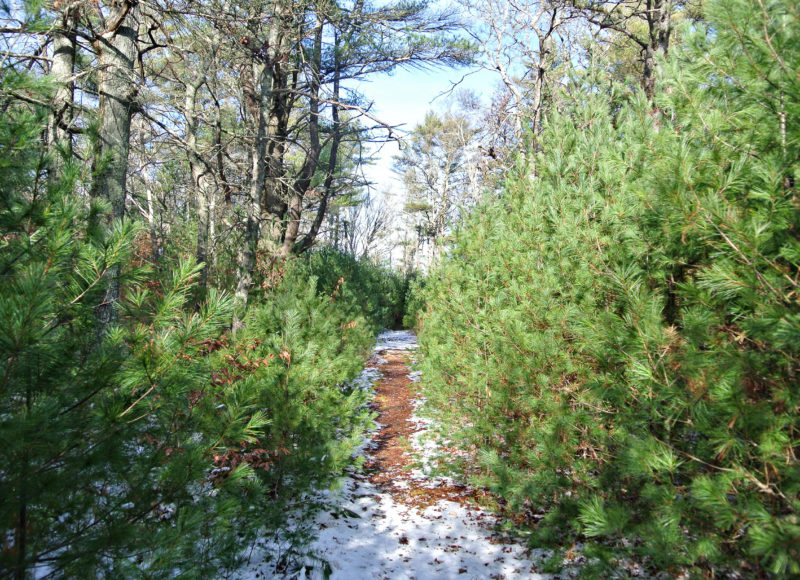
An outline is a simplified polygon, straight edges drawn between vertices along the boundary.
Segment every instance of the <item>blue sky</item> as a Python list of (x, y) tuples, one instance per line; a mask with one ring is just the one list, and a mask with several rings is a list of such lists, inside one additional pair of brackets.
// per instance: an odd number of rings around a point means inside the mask
[[(404, 132), (410, 131), (417, 124), (423, 121), (425, 114), (428, 110), (446, 108), (447, 95), (436, 98), (459, 82), (470, 69), (437, 68), (432, 70), (423, 70), (399, 69), (392, 75), (382, 75), (373, 77), (371, 81), (359, 83), (356, 88), (374, 103), (372, 112), (377, 118), (392, 125), (401, 125)], [(391, 170), (392, 156), (400, 152), (397, 143), (392, 142), (384, 145), (380, 153), (378, 162), (367, 170), (367, 176), (377, 183), (375, 187), (379, 192), (389, 188), (395, 193), (402, 193)], [(497, 81), (496, 77), (488, 72), (482, 71), (466, 77), (457, 89), (468, 89), (483, 97), (487, 103)]]

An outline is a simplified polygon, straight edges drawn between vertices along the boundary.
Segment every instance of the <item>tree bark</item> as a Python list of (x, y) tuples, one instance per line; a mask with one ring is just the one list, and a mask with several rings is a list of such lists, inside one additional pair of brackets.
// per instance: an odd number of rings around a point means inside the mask
[(261, 199), (262, 209), (262, 216), (268, 225), (268, 235), (270, 243), (279, 244), (285, 235), (283, 219), (287, 209), (287, 192), (286, 175), (284, 163), (285, 158), (290, 108), (288, 103), (289, 95), (287, 74), (280, 63), (276, 63), (272, 75), (272, 100), (267, 124), (266, 175), (263, 183)]
[(149, 182), (148, 182), (145, 189), (147, 205), (147, 218), (150, 233), (151, 243), (151, 258), (154, 264), (158, 264), (162, 255), (161, 238), (155, 220), (155, 215), (153, 199), (154, 199), (152, 188)]
[(134, 72), (134, 67), (138, 54), (139, 8), (136, 0), (123, 2), (117, 7), (109, 28), (96, 38), (96, 46), (98, 54), (99, 78), (98, 90), (99, 96), (98, 127), (93, 160), (95, 173), (90, 193), (95, 197), (107, 200), (111, 206), (111, 218), (120, 218), (124, 217), (131, 119), (136, 105), (137, 83)]
[[(244, 239), (236, 257), (238, 262), (237, 283), (235, 292), (236, 312), (233, 323), (233, 331), (239, 330), (242, 325), (242, 318), (247, 307), (249, 291), (252, 286), (258, 246), (261, 235), (261, 221), (262, 199), (267, 176), (267, 154), (269, 135), (269, 125), (268, 112), (272, 101), (273, 79), (272, 69), (268, 63), (260, 63), (254, 60), (251, 64), (254, 78), (258, 78), (259, 88), (256, 104), (252, 112), (256, 114), (256, 130), (254, 146), (251, 152), (251, 178), (244, 206), (245, 211), (244, 224)], [(273, 23), (273, 30), (277, 25)]]
[(263, 190), (266, 176), (267, 121), (265, 112), (271, 96), (271, 72), (268, 66), (252, 63), (260, 81), (255, 142), (251, 156), (252, 168), (250, 183), (244, 205), (244, 238), (237, 254), (238, 267), (236, 289), (234, 295), (236, 306), (233, 323), (233, 332), (238, 331), (242, 326), (242, 320), (247, 306), (249, 292), (252, 284), (260, 233), (261, 194)]
[(288, 209), (288, 216), (289, 220), (281, 249), (281, 256), (286, 258), (293, 252), (299, 232), (302, 215), (304, 197), (310, 185), (318, 167), (321, 150), (319, 127), (320, 106), (319, 101), (321, 60), (322, 56), (322, 46), (323, 20), (318, 16), (314, 31), (314, 47), (310, 64), (309, 103), (309, 120), (308, 124), (309, 140), (309, 150), (299, 175), (293, 186), (292, 196)]
[(236, 313), (233, 323), (234, 332), (241, 327), (241, 319), (247, 306), (249, 290), (252, 286), (259, 242), (262, 236), (261, 219), (268, 221), (268, 238), (270, 242), (280, 242), (281, 220), (287, 208), (282, 191), (284, 186), (283, 163), (289, 114), (287, 80), (283, 67), (288, 58), (292, 29), (293, 12), (291, 2), (279, 2), (271, 22), (264, 53), (253, 52), (251, 56), (252, 79), (258, 79), (258, 93), (254, 95), (256, 87), (250, 87), (248, 101), (256, 122), (256, 131), (251, 156), (252, 172), (245, 207), (244, 241), (238, 252), (237, 286), (235, 291)]
[(656, 79), (658, 72), (658, 58), (667, 55), (671, 30), (672, 0), (647, 0), (646, 7), (646, 18), (648, 26), (648, 43), (644, 50), (645, 54), (644, 59), (642, 85), (648, 100), (652, 101), (655, 95), (656, 87)]
[(48, 145), (52, 158), (49, 176), (51, 181), (58, 180), (61, 176), (65, 158), (70, 158), (72, 153), (72, 138), (67, 128), (71, 125), (73, 117), (74, 85), (73, 76), (74, 72), (77, 42), (74, 27), (74, 14), (70, 9), (59, 15), (59, 20), (53, 31), (53, 59), (50, 72), (53, 79), (57, 86), (53, 99), (53, 109), (50, 117), (48, 131)]
[[(339, 59), (339, 52), (340, 40), (339, 35), (335, 33), (334, 42), (334, 51), (335, 57), (334, 66), (332, 104), (332, 128), (331, 143), (326, 176), (322, 188), (321, 198), (315, 218), (310, 227), (309, 231), (294, 247), (294, 253), (299, 254), (311, 248), (315, 241), (327, 212), (328, 204), (333, 194), (333, 183), (338, 163), (338, 153), (341, 141), (341, 131), (340, 108), (338, 104), (340, 97), (341, 69), (341, 63)], [(338, 220), (334, 243), (338, 248)]]
[(192, 178), (192, 185), (197, 202), (198, 220), (198, 228), (196, 244), (196, 259), (199, 264), (203, 264), (199, 282), (201, 293), (205, 293), (208, 281), (208, 264), (210, 252), (209, 248), (211, 215), (210, 210), (215, 192), (215, 186), (212, 176), (211, 169), (198, 150), (197, 94), (200, 88), (205, 82), (205, 73), (202, 73), (186, 84), (184, 111), (186, 123), (185, 131), (186, 135), (187, 154)]
[[(90, 191), (92, 197), (103, 199), (109, 203), (111, 210), (107, 215), (107, 222), (124, 218), (131, 120), (135, 108), (138, 85), (134, 71), (134, 66), (138, 56), (138, 36), (140, 21), (139, 6), (137, 0), (127, 0), (116, 5), (109, 18), (107, 28), (95, 38), (95, 46), (98, 54), (99, 80), (98, 86), (99, 102), (97, 134), (94, 145), (93, 158), (94, 175)], [(98, 309), (98, 315), (101, 333), (117, 320), (117, 304), (119, 297), (119, 265), (114, 265), (108, 271), (108, 284), (105, 297)]]
[[(537, 137), (541, 131), (543, 96), (547, 72), (552, 64), (556, 47), (552, 36), (561, 23), (561, 20), (558, 14), (558, 7), (552, 9), (552, 16), (548, 28), (542, 33), (538, 33), (539, 46), (537, 68), (537, 73), (534, 85), (532, 98), (533, 118), (532, 134)], [(534, 146), (538, 151), (538, 142)]]

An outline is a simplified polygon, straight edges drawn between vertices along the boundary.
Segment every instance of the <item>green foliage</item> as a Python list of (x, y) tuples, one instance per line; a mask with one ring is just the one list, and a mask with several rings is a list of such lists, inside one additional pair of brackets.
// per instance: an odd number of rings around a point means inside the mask
[(687, 566), (789, 577), (798, 574), (800, 468), (798, 463), (800, 342), (798, 288), (800, 205), (796, 184), (800, 155), (800, 52), (795, 41), (800, 31), (800, 14), (793, 2), (775, 0), (764, 9), (744, 0), (708, 3), (709, 31), (687, 31), (688, 46), (670, 62), (656, 108), (628, 92), (606, 94), (608, 83), (590, 73), (574, 81), (581, 92), (552, 117), (541, 137), (535, 177), (524, 167), (508, 183), (501, 201), (479, 208), (457, 235), (456, 245), (443, 267), (430, 277), (421, 339), (429, 404), (444, 426), (479, 462), (469, 475), (505, 499), (509, 510), (524, 518), (539, 513), (535, 537), (555, 543), (580, 537), (592, 539), (598, 564), (614, 565), (604, 551), (633, 552), (661, 570)]
[(331, 296), (337, 301), (341, 303), (340, 307), (356, 315), (364, 317), (374, 332), (387, 328), (399, 328), (403, 326), (406, 309), (405, 301), (410, 281), (397, 273), (383, 266), (378, 265), (366, 258), (358, 258), (330, 247), (324, 247), (300, 258), (301, 267), (306, 268), (304, 276), (317, 278), (317, 292)]
[(237, 353), (245, 343), (251, 350), (246, 360), (266, 360), (270, 362), (246, 377), (246, 381), (256, 381), (259, 385), (258, 405), (271, 420), (259, 441), (262, 447), (280, 451), (273, 460), (274, 466), (260, 476), (275, 493), (295, 502), (301, 499), (304, 492), (325, 485), (348, 465), (354, 445), (358, 443), (370, 414), (364, 405), (368, 393), (347, 385), (359, 374), (375, 336), (363, 316), (354, 316), (331, 296), (318, 293), (315, 279), (306, 277), (301, 270), (289, 274), (271, 298), (249, 312), (247, 320), (247, 337), (238, 340)]
[[(333, 278), (339, 273), (324, 269), (332, 262), (317, 262), (314, 267), (330, 275), (326, 281), (311, 275), (309, 261), (289, 261), (281, 279), (259, 303), (252, 305), (245, 319), (245, 328), (236, 334), (235, 341), (216, 343), (220, 348), (212, 354), (212, 383), (229, 395), (227, 404), (204, 393), (199, 401), (208, 401), (220, 414), (206, 426), (206, 432), (218, 441), (213, 478), (225, 482), (238, 469), (246, 469), (248, 474), (255, 476), (263, 493), (248, 499), (249, 518), (262, 539), (269, 539), (275, 547), (266, 551), (277, 572), (287, 573), (304, 566), (326, 568), (326, 555), (309, 554), (306, 548), (317, 532), (310, 525), (316, 512), (327, 505), (314, 492), (336, 484), (338, 477), (356, 461), (353, 454), (373, 416), (365, 403), (369, 394), (353, 381), (361, 371), (375, 338), (374, 327), (362, 313), (373, 314), (366, 306), (369, 302), (345, 291), (345, 283)], [(229, 434), (223, 430), (239, 422), (240, 433)], [(253, 415), (242, 411), (252, 408), (258, 411)]]
[[(137, 229), (129, 222), (115, 224), (103, 232), (94, 226), (97, 207), (88, 207), (72, 193), (74, 169), (67, 167), (64, 180), (45, 179), (46, 159), (39, 144), (42, 118), (35, 113), (19, 112), (5, 115), (0, 123), (1, 194), (0, 217), (4, 233), (0, 247), (0, 362), (0, 443), (4, 450), (0, 462), (3, 496), (0, 513), (6, 544), (0, 558), (1, 568), (19, 575), (34, 570), (59, 577), (166, 576), (177, 566), (201, 577), (233, 561), (227, 549), (237, 543), (240, 500), (248, 486), (213, 485), (208, 478), (215, 444), (202, 436), (202, 425), (215, 410), (192, 407), (190, 392), (206, 382), (211, 370), (202, 354), (203, 342), (217, 336), (232, 314), (230, 299), (214, 294), (199, 313), (185, 313), (186, 294), (197, 269), (190, 264), (181, 264), (159, 294), (145, 290), (128, 274), (122, 324), (98, 337), (95, 309), (104, 294), (106, 272), (128, 261)], [(237, 437), (236, 427), (226, 426), (226, 436)]]
[[(53, 177), (40, 138), (46, 117), (38, 111), (11, 107), (0, 120), (0, 429), (0, 522), (5, 540), (0, 556), (0, 575), (110, 578), (215, 577), (236, 565), (244, 546), (258, 536), (287, 530), (287, 509), (302, 517), (312, 512), (306, 493), (330, 484), (352, 461), (351, 455), (369, 417), (364, 393), (348, 383), (360, 372), (378, 321), (390, 311), (384, 301), (364, 301), (355, 292), (345, 300), (340, 283), (329, 290), (310, 275), (311, 266), (298, 264), (247, 317), (247, 328), (232, 341), (227, 335), (234, 305), (229, 295), (210, 289), (197, 307), (193, 298), (199, 267), (187, 260), (161, 264), (159, 272), (131, 267), (140, 229), (130, 220), (99, 228), (96, 216), (104, 209), (73, 194), (77, 168), (65, 165), (62, 180)], [(97, 314), (111, 270), (122, 272), (118, 324), (98, 332)], [(296, 540), (298, 552), (310, 535), (303, 532)], [(382, 283), (377, 272), (366, 277), (370, 284)]]
[(404, 313), (402, 321), (404, 328), (413, 329), (419, 329), (419, 320), (425, 306), (424, 290), (425, 288), (426, 278), (417, 273), (413, 273), (406, 279), (408, 280), (406, 290), (404, 297)]

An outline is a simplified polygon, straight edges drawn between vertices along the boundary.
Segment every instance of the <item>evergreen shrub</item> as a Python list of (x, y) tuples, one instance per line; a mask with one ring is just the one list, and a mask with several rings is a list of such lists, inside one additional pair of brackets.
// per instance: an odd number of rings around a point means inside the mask
[[(231, 316), (231, 301), (223, 294), (213, 293), (199, 312), (186, 311), (187, 293), (198, 270), (188, 262), (177, 266), (171, 279), (155, 293), (139, 283), (143, 275), (127, 268), (138, 229), (130, 222), (117, 222), (107, 228), (97, 226), (103, 205), (89, 205), (73, 193), (77, 168), (64, 166), (62, 179), (53, 179), (40, 140), (45, 115), (11, 105), (0, 120), (0, 332), (0, 516), (4, 537), (0, 566), (1, 576), (105, 577), (170, 576), (177, 567), (190, 576), (206, 577), (231, 564), (236, 552), (228, 549), (239, 544), (241, 503), (251, 488), (239, 472), (217, 487), (208, 478), (217, 443), (203, 436), (202, 424), (217, 417), (216, 405), (228, 404), (227, 392), (213, 393), (214, 405), (195, 406), (193, 394), (205, 386), (211, 371), (204, 351), (207, 341), (216, 340)], [(96, 307), (103, 299), (108, 272), (121, 265), (124, 294), (119, 326), (98, 330)], [(260, 428), (259, 415), (250, 407), (238, 410), (235, 423), (219, 427), (227, 438), (244, 439)], [(3, 78), (4, 90), (17, 81), (9, 74)]]
[(800, 161), (800, 13), (794, 1), (774, 0), (761, 5), (744, 0), (709, 1), (705, 29), (692, 31), (688, 45), (670, 58), (656, 103), (610, 85), (594, 72), (575, 79), (560, 111), (552, 113), (531, 166), (521, 164), (499, 201), (479, 208), (458, 232), (454, 248), (442, 268), (429, 278), (422, 336), (424, 385), (431, 409), (470, 459), (453, 465), (497, 494), (510, 513), (533, 529), (533, 538), (564, 546), (583, 539), (594, 566), (614, 566), (612, 555), (634, 554), (655, 568), (675, 572), (687, 567), (699, 576), (733, 571), (746, 576), (796, 577), (800, 572), (800, 382), (800, 197), (797, 183)]
[(329, 295), (336, 293), (337, 300), (344, 302), (348, 307), (364, 316), (375, 331), (385, 328), (397, 329), (402, 327), (406, 307), (405, 303), (409, 280), (401, 274), (365, 258), (358, 258), (331, 247), (324, 247), (313, 251), (301, 259), (301, 263), (306, 265), (309, 274), (317, 279), (318, 292)]
[[(351, 455), (370, 416), (364, 404), (367, 394), (349, 383), (362, 369), (380, 316), (369, 310), (374, 304), (354, 293), (345, 300), (339, 282), (326, 290), (304, 265), (294, 268), (248, 313), (246, 329), (233, 339), (228, 332), (234, 306), (229, 295), (211, 288), (198, 306), (192, 296), (199, 268), (189, 261), (161, 264), (158, 272), (132, 266), (140, 228), (130, 220), (101, 225), (105, 207), (74, 194), (79, 173), (75, 166), (63, 165), (63, 177), (54, 179), (41, 140), (46, 113), (11, 105), (0, 119), (0, 449), (0, 524), (5, 542), (0, 553), (0, 577), (111, 578), (217, 577), (237, 566), (243, 548), (255, 539), (287, 531), (287, 512), (301, 519), (314, 513), (307, 493), (329, 484), (354, 460)], [(118, 323), (99, 329), (96, 308), (103, 300), (110, 270), (122, 272)], [(4, 90), (47, 90), (10, 74), (0, 78)], [(375, 275), (368, 280), (374, 293), (381, 280)]]
[(403, 328), (419, 330), (420, 326), (420, 318), (425, 306), (425, 302), (424, 293), (426, 278), (418, 273), (415, 272), (406, 277), (406, 290), (404, 295), (403, 324)]

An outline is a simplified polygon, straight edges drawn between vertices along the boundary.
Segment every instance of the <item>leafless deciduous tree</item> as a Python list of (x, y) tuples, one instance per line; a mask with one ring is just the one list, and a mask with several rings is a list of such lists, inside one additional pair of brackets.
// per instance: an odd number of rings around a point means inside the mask
[(530, 128), (535, 135), (540, 129), (544, 90), (548, 75), (558, 60), (562, 46), (565, 42), (567, 29), (565, 25), (567, 13), (562, 5), (554, 1), (506, 0), (459, 0), (464, 9), (464, 28), (479, 47), (482, 68), (496, 73), (501, 81), (506, 97), (494, 100), (498, 109), (495, 115), (500, 125), (508, 124), (514, 141), (519, 141), (525, 127), (525, 118), (530, 119)]
[[(635, 44), (640, 49), (642, 68), (642, 86), (648, 98), (652, 99), (655, 94), (658, 58), (667, 55), (672, 31), (672, 17), (679, 3), (674, 0), (620, 0), (610, 1), (588, 0), (570, 0), (569, 8), (585, 18), (591, 24), (605, 30), (609, 30), (621, 35)], [(631, 24), (644, 24), (643, 28)]]

